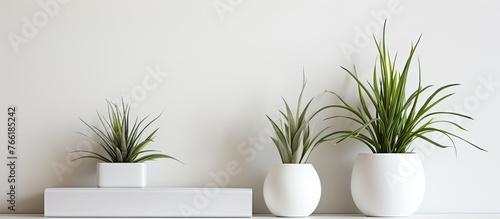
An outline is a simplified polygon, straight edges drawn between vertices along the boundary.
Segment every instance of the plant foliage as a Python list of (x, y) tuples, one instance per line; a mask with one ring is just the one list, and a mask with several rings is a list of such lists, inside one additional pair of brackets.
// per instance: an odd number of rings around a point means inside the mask
[[(378, 52), (378, 57), (373, 70), (372, 83), (363, 84), (357, 75), (355, 65), (353, 71), (342, 67), (357, 83), (360, 107), (351, 105), (334, 92), (341, 103), (330, 107), (344, 110), (353, 115), (347, 116), (334, 116), (329, 118), (341, 118), (350, 120), (360, 125), (358, 129), (338, 131), (330, 134), (330, 136), (338, 135), (335, 139), (340, 142), (348, 138), (352, 138), (360, 141), (370, 148), (373, 153), (404, 153), (413, 151), (409, 146), (414, 139), (421, 139), (437, 147), (444, 148), (453, 146), (455, 149), (455, 140), (458, 139), (483, 151), (483, 149), (456, 134), (436, 126), (440, 124), (448, 124), (461, 130), (467, 130), (460, 125), (446, 117), (459, 117), (467, 119), (473, 118), (456, 112), (434, 110), (437, 105), (454, 94), (447, 91), (459, 84), (448, 84), (433, 90), (432, 85), (422, 86), (421, 81), (421, 73), (420, 62), (418, 62), (419, 71), (418, 88), (406, 96), (407, 82), (411, 64), (416, 49), (420, 41), (421, 37), (412, 45), (404, 66), (400, 72), (396, 67), (397, 54), (392, 60), (386, 41), (385, 33), (386, 26), (384, 22), (383, 35), (380, 42), (373, 36)], [(437, 142), (426, 136), (431, 133), (437, 133), (445, 136), (449, 140), (447, 144)]]
[(286, 111), (280, 111), (280, 119), (276, 122), (268, 116), (266, 115), (272, 126), (275, 132), (276, 136), (271, 138), (279, 152), (281, 157), (282, 163), (293, 163), (302, 164), (306, 163), (311, 153), (317, 146), (326, 141), (326, 136), (320, 137), (323, 132), (330, 127), (326, 127), (316, 134), (313, 133), (311, 125), (311, 120), (319, 113), (329, 107), (324, 107), (312, 113), (312, 115), (307, 115), (307, 112), (314, 98), (311, 98), (304, 108), (300, 110), (304, 90), (307, 82), (304, 73), (303, 78), (303, 85), (299, 97), (295, 116), (286, 100), (282, 98), (284, 102)]
[(149, 127), (153, 122), (159, 118), (161, 114), (149, 122), (146, 122), (147, 117), (140, 120), (137, 118), (132, 122), (130, 119), (130, 105), (123, 103), (120, 105), (107, 101), (108, 105), (107, 113), (106, 117), (97, 112), (102, 128), (101, 129), (80, 119), (93, 133), (95, 137), (80, 133), (90, 139), (106, 151), (107, 156), (92, 151), (86, 150), (78, 150), (73, 152), (82, 152), (87, 154), (76, 159), (87, 158), (93, 158), (105, 162), (128, 163), (137, 163), (160, 158), (166, 158), (178, 160), (168, 155), (153, 152), (158, 152), (155, 150), (144, 150), (145, 146), (152, 142), (158, 129), (158, 127), (143, 140), (141, 140), (141, 137), (147, 127)]

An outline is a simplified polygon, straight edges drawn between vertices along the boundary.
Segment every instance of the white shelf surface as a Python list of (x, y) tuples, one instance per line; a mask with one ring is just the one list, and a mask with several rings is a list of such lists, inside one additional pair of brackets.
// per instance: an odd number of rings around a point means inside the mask
[(44, 203), (44, 208), (45, 216), (49, 218), (106, 218), (119, 217), (138, 218), (142, 217), (153, 218), (171, 218), (182, 217), (211, 218), (223, 217), (228, 218), (250, 218), (252, 215), (252, 189), (246, 188), (220, 188), (215, 191), (207, 191), (203, 188), (160, 188), (151, 187), (147, 188), (48, 188), (45, 190)]
[[(416, 214), (409, 217), (402, 217), (409, 219), (500, 219), (500, 214)], [(378, 218), (376, 217), (367, 217), (362, 215), (356, 214), (314, 214), (306, 219), (357, 219)], [(0, 214), (0, 219), (44, 219), (43, 214)], [(253, 216), (253, 218), (258, 219), (284, 219), (281, 217), (275, 217), (271, 215), (262, 215), (258, 214)], [(90, 218), (93, 219), (111, 219), (109, 218)], [(114, 218), (117, 219), (132, 219), (130, 218)], [(389, 217), (393, 219), (398, 217)], [(65, 218), (57, 218), (60, 219), (67, 219)], [(143, 218), (146, 219), (152, 219), (150, 218)], [(167, 219), (173, 219), (172, 217)], [(209, 219), (214, 219), (213, 217)], [(228, 219), (227, 217), (223, 219)]]

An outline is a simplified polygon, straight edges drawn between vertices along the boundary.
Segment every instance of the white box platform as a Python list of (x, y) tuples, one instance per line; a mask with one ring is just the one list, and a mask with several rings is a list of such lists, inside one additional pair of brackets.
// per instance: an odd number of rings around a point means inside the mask
[(108, 218), (117, 217), (138, 218), (142, 217), (151, 218), (159, 218), (163, 217), (178, 218), (188, 217), (209, 218), (217, 217), (228, 218), (248, 218), (252, 217), (252, 189), (240, 188), (156, 188), (47, 188), (45, 191), (45, 200), (44, 213), (46, 218), (55, 217), (104, 217)]

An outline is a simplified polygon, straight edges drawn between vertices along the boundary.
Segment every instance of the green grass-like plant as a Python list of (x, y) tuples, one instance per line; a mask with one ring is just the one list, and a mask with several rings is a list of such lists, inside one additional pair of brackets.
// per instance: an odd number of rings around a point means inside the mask
[(92, 151), (86, 150), (77, 150), (72, 152), (87, 154), (74, 159), (90, 158), (99, 160), (104, 162), (115, 163), (137, 163), (160, 158), (167, 158), (179, 161), (171, 156), (160, 153), (151, 153), (157, 150), (144, 150), (145, 146), (152, 142), (158, 129), (158, 127), (143, 140), (140, 139), (145, 130), (149, 126), (160, 117), (160, 115), (148, 122), (146, 122), (147, 117), (140, 119), (137, 117), (132, 123), (130, 120), (130, 105), (122, 102), (121, 106), (115, 103), (107, 101), (108, 105), (107, 113), (106, 117), (97, 112), (102, 128), (101, 129), (80, 119), (93, 133), (95, 137), (82, 133), (78, 133), (88, 138), (104, 149), (107, 155), (102, 155)]
[[(458, 135), (437, 126), (439, 124), (447, 124), (465, 131), (463, 127), (455, 122), (443, 117), (459, 117), (472, 120), (472, 118), (463, 114), (449, 111), (438, 111), (434, 110), (437, 105), (453, 95), (448, 90), (460, 84), (448, 84), (433, 90), (432, 85), (422, 86), (421, 81), (421, 75), (420, 60), (418, 64), (418, 88), (406, 96), (407, 82), (411, 64), (416, 49), (420, 41), (421, 35), (416, 43), (412, 45), (403, 69), (400, 71), (396, 69), (397, 54), (392, 60), (386, 41), (386, 24), (384, 23), (382, 38), (380, 42), (373, 36), (378, 52), (378, 57), (373, 70), (373, 78), (371, 83), (363, 84), (357, 75), (355, 65), (353, 71), (342, 67), (356, 82), (358, 90), (359, 106), (350, 105), (336, 93), (332, 92), (342, 103), (330, 107), (342, 109), (353, 115), (346, 116), (333, 116), (328, 119), (339, 118), (350, 120), (361, 126), (354, 130), (343, 130), (334, 132), (329, 135), (339, 142), (351, 138), (361, 141), (374, 153), (404, 153), (411, 152), (410, 144), (417, 139), (421, 139), (437, 147), (444, 148), (452, 146), (456, 149), (454, 140), (458, 139), (483, 151), (485, 150)], [(445, 144), (436, 141), (426, 136), (431, 133), (438, 133), (444, 135), (449, 142)]]
[(326, 141), (327, 135), (320, 137), (329, 127), (326, 127), (316, 134), (312, 134), (311, 120), (319, 113), (329, 107), (324, 107), (314, 112), (310, 115), (306, 114), (314, 98), (311, 98), (304, 108), (300, 110), (304, 90), (307, 82), (304, 73), (303, 78), (303, 82), (302, 89), (299, 96), (295, 116), (287, 102), (284, 98), (283, 99), (285, 106), (286, 112), (280, 111), (280, 119), (276, 122), (268, 116), (266, 115), (272, 126), (276, 136), (271, 138), (276, 147), (279, 152), (282, 162), (283, 163), (289, 163), (302, 164), (306, 163), (311, 153), (317, 146)]

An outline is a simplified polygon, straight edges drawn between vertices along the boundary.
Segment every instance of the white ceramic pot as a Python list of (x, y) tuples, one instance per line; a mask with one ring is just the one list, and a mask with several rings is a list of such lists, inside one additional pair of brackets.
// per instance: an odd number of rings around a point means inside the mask
[(278, 164), (273, 166), (266, 176), (263, 188), (263, 194), (265, 202), (268, 208), (274, 216), (291, 217), (306, 217), (312, 214), (316, 208), (320, 200), (321, 194), (321, 185), (319, 177), (314, 167), (310, 164)]
[(423, 167), (420, 159), (417, 153), (369, 154), (362, 153), (357, 156), (353, 169), (351, 181), (351, 191), (354, 202), (360, 211), (367, 216), (382, 216), (393, 217), (410, 216), (418, 209), (424, 196), (425, 190), (425, 177)]
[(98, 187), (116, 187), (120, 188), (131, 187), (145, 187), (147, 182), (147, 172), (146, 163), (97, 163), (98, 181)]

